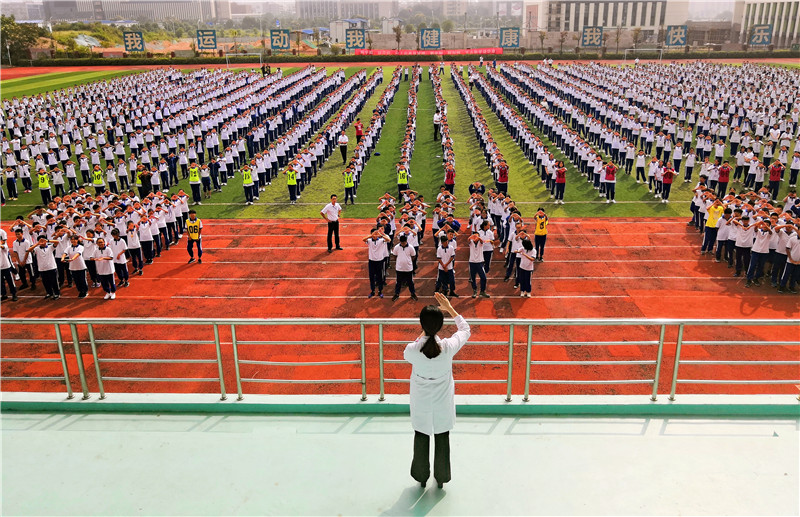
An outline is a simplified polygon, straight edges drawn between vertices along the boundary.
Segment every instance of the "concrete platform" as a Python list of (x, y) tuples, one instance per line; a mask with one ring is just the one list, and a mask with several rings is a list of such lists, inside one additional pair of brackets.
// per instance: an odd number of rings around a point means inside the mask
[(418, 487), (409, 475), (412, 432), (406, 415), (331, 415), (327, 416), (170, 414), (20, 413), (2, 413), (2, 515), (666, 515), (798, 515), (800, 511), (800, 424), (799, 419), (595, 418), (565, 417), (461, 416), (451, 437), (453, 480), (442, 489)]

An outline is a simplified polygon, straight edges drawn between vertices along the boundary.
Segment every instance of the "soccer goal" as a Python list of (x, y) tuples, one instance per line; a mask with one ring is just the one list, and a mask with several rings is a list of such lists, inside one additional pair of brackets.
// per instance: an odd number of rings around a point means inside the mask
[(658, 52), (658, 59), (661, 63), (663, 56), (663, 49), (653, 48), (630, 48), (624, 50), (624, 59), (623, 64), (627, 63), (629, 52), (632, 59), (636, 58), (637, 53), (652, 52)]
[[(226, 49), (224, 53), (226, 64), (226, 68), (230, 68), (229, 53)], [(257, 53), (259, 60), (259, 69), (263, 64), (263, 57), (261, 52)], [(248, 56), (252, 56), (255, 54), (234, 54), (234, 56), (240, 56), (244, 55)]]

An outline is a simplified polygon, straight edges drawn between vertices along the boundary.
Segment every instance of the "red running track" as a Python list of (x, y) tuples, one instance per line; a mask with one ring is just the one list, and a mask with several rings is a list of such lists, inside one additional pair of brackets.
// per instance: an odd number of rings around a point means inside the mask
[[(415, 281), (420, 301), (411, 301), (406, 290), (399, 301), (392, 302), (394, 270), (390, 270), (386, 298), (366, 299), (369, 290), (365, 245), (360, 240), (369, 233), (370, 221), (342, 220), (342, 250), (328, 255), (324, 220), (211, 220), (204, 222), (204, 264), (186, 264), (185, 239), (144, 270), (146, 275), (133, 277), (129, 288), (119, 289), (116, 301), (103, 301), (99, 288), (80, 300), (72, 290), (56, 302), (41, 300), (41, 292), (22, 292), (20, 302), (2, 304), (2, 317), (37, 318), (149, 317), (164, 318), (334, 318), (357, 317), (384, 318), (415, 317), (423, 303), (431, 303), (436, 271), (432, 240), (428, 234), (420, 251), (420, 268)], [(509, 283), (502, 283), (502, 256), (497, 252), (489, 277), (490, 300), (470, 298), (466, 246), (459, 247), (456, 270), (458, 298), (452, 303), (466, 318), (619, 318), (786, 319), (800, 314), (800, 297), (780, 294), (766, 287), (746, 289), (727, 267), (699, 255), (699, 236), (680, 219), (552, 219), (544, 263), (537, 265), (533, 280), (533, 299), (521, 299)], [(147, 338), (151, 344), (99, 344), (101, 358), (213, 359), (213, 344), (162, 344), (158, 339), (212, 341), (212, 329), (150, 326), (143, 335), (133, 336), (119, 327), (100, 326), (95, 329), (97, 339)], [(358, 359), (358, 345), (240, 346), (242, 359), (292, 362)], [(654, 360), (655, 346), (621, 346), (537, 346), (533, 360)], [(535, 341), (657, 341), (658, 327), (577, 328), (551, 327), (536, 329)], [(651, 365), (583, 366), (534, 365), (531, 377), (539, 379), (575, 378), (584, 380), (653, 378)], [(714, 345), (685, 347), (683, 359), (750, 360), (799, 360), (797, 347), (738, 346), (724, 349)], [(238, 340), (358, 340), (357, 328), (249, 327), (238, 329)], [(217, 364), (138, 364), (104, 363), (104, 376), (216, 378)], [(359, 365), (331, 367), (242, 365), (243, 378), (360, 379)], [(797, 366), (721, 366), (713, 367), (681, 366), (681, 376), (720, 379), (797, 378)], [(56, 345), (35, 341), (54, 338), (53, 327), (3, 327), (3, 339), (30, 339), (30, 343), (3, 345), (3, 357), (58, 357)], [(745, 327), (727, 330), (713, 327), (688, 330), (685, 339), (797, 340), (796, 330), (789, 327)], [(147, 383), (112, 381), (105, 384), (106, 391), (214, 392), (220, 388), (215, 382)], [(245, 393), (359, 393), (358, 385), (246, 383)], [(533, 385), (533, 394), (589, 393), (648, 393), (645, 385)], [(678, 393), (797, 393), (795, 386), (731, 386), (683, 385)], [(2, 376), (57, 376), (60, 363), (2, 363)], [(378, 392), (377, 328), (366, 327), (368, 392)], [(505, 365), (458, 365), (457, 379), (504, 379)], [(514, 354), (514, 394), (523, 392), (526, 331), (517, 329)], [(668, 328), (659, 393), (668, 392), (678, 328)], [(507, 345), (466, 347), (459, 358), (505, 360), (509, 355)], [(5, 381), (3, 391), (63, 391), (58, 382)], [(504, 384), (459, 384), (459, 393), (505, 393)], [(473, 341), (508, 341), (507, 331), (491, 327), (474, 331)], [(419, 330), (394, 328), (385, 330), (386, 340), (412, 340)], [(97, 391), (92, 357), (87, 345), (82, 351), (92, 390)], [(222, 354), (229, 365), (232, 352), (229, 328), (221, 328)], [(387, 378), (408, 378), (407, 365), (386, 365)], [(386, 345), (386, 359), (401, 359), (403, 345)], [(225, 370), (227, 391), (235, 391), (233, 368)], [(387, 393), (401, 393), (408, 389), (403, 384), (387, 384)], [(77, 387), (77, 365), (71, 360), (73, 387)], [(69, 341), (69, 328), (61, 329)]]

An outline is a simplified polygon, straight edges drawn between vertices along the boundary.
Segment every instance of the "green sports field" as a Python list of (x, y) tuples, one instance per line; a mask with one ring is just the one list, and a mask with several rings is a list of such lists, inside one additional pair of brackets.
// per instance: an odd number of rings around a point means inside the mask
[[(609, 206), (556, 149), (555, 156), (569, 165), (564, 205), (555, 205), (531, 165), (476, 88), (473, 93), (510, 168), (509, 192), (524, 215), (531, 215), (541, 205), (553, 216), (584, 217), (601, 216), (635, 217), (663, 217), (688, 215), (692, 184), (674, 183), (669, 205), (652, 198), (646, 187), (625, 174), (618, 176), (616, 204)], [(207, 218), (290, 218), (317, 217), (320, 209), (334, 192), (343, 199), (342, 165), (338, 151), (331, 156), (317, 176), (305, 190), (297, 205), (289, 206), (285, 180), (281, 176), (262, 193), (254, 205), (245, 207), (240, 176), (231, 179), (222, 193), (216, 193), (200, 207), (201, 216)], [(376, 215), (377, 198), (387, 191), (396, 194), (395, 164), (398, 159), (406, 121), (408, 82), (402, 82), (388, 113), (383, 132), (375, 154), (365, 167), (355, 205), (346, 207), (344, 217), (370, 218)], [(448, 119), (456, 157), (456, 196), (462, 201), (468, 197), (467, 187), (472, 180), (491, 185), (491, 173), (485, 162), (465, 107), (451, 80), (447, 66), (442, 81), (443, 95), (448, 104)], [(420, 192), (429, 200), (434, 198), (443, 179), (440, 145), (433, 140), (432, 127), (434, 100), (432, 86), (425, 71), (418, 93), (417, 139), (411, 165), (411, 188)], [(74, 85), (136, 73), (132, 71), (56, 73), (1, 82), (2, 97), (33, 95)], [(41, 200), (38, 191), (28, 194), (20, 193), (19, 200), (8, 202), (2, 210), (3, 221), (29, 213)], [(367, 101), (359, 116), (367, 123), (391, 75), (394, 66), (386, 66), (383, 71), (385, 80)], [(466, 203), (459, 203), (457, 217), (466, 215)], [(352, 143), (355, 139), (355, 132), (352, 126), (347, 131)], [(347, 76), (359, 71), (357, 67), (347, 67)], [(188, 180), (182, 180), (180, 187), (189, 192)], [(784, 182), (780, 193), (783, 197), (788, 189)], [(292, 73), (297, 68), (286, 68), (285, 73)], [(366, 70), (370, 74), (377, 68), (371, 67)]]

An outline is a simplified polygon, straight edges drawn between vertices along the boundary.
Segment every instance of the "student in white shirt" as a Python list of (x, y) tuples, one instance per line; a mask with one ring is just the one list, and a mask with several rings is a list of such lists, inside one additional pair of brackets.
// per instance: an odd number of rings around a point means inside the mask
[(119, 279), (118, 285), (124, 287), (129, 287), (129, 275), (127, 265), (126, 251), (129, 250), (125, 240), (121, 239), (121, 235), (119, 230), (115, 228), (111, 231), (112, 239), (108, 241), (107, 245), (112, 251), (114, 255), (113, 263), (117, 278)]
[(14, 269), (7, 240), (7, 234), (3, 229), (0, 235), (0, 287), (2, 290), (2, 300), (7, 300), (8, 296), (6, 292), (6, 284), (12, 296), (12, 301), (17, 301), (18, 297), (14, 277)]
[[(476, 279), (477, 274), (480, 278), (480, 297), (487, 298), (491, 297), (486, 292), (486, 286), (487, 282), (485, 270), (485, 266), (484, 247), (487, 243), (479, 232), (473, 232), (468, 241), (469, 256), (470, 281), (473, 291), (472, 298), (476, 298), (478, 294)], [(482, 225), (489, 224), (485, 220)]]
[(396, 258), (395, 266), (396, 276), (396, 281), (395, 290), (392, 300), (393, 302), (399, 298), (402, 285), (407, 283), (412, 300), (417, 300), (413, 278), (414, 260), (416, 256), (416, 249), (408, 243), (408, 238), (405, 234), (399, 236), (399, 242), (391, 252)]
[(750, 224), (750, 218), (745, 215), (739, 220), (734, 219), (733, 224), (739, 228), (735, 243), (736, 254), (735, 263), (735, 271), (734, 276), (737, 277), (741, 276), (742, 270), (746, 272), (749, 268), (751, 252), (753, 245), (755, 228), (755, 224)]
[(25, 259), (27, 262), (27, 256), (32, 253), (35, 253), (37, 268), (44, 287), (46, 292), (45, 299), (50, 298), (56, 301), (60, 296), (60, 289), (58, 283), (58, 274), (55, 256), (55, 244), (59, 244), (60, 240), (48, 240), (45, 235), (40, 235), (36, 244), (27, 249)]
[(90, 260), (94, 261), (96, 265), (97, 274), (103, 289), (106, 293), (103, 299), (115, 299), (115, 293), (116, 289), (114, 281), (114, 268), (113, 264), (114, 256), (113, 252), (110, 248), (106, 246), (106, 242), (103, 238), (99, 238), (96, 242), (97, 246)]
[(436, 292), (440, 292), (447, 294), (448, 285), (450, 289), (449, 297), (459, 297), (455, 292), (454, 262), (456, 251), (456, 247), (449, 244), (447, 235), (440, 235), (440, 245), (437, 249), (436, 253), (438, 264), (438, 276), (436, 284)]
[(531, 277), (534, 265), (536, 254), (533, 248), (533, 243), (527, 238), (521, 241), (521, 250), (516, 254), (520, 260), (517, 273), (520, 290), (520, 296), (530, 298), (532, 289), (531, 284)]
[(384, 273), (385, 255), (386, 244), (392, 241), (388, 236), (386, 236), (382, 227), (378, 227), (369, 236), (362, 239), (368, 245), (369, 255), (368, 263), (370, 286), (371, 291), (367, 298), (372, 298), (375, 294), (375, 290), (377, 287), (379, 297), (383, 298), (382, 290), (385, 283)]
[(76, 233), (70, 237), (71, 245), (62, 253), (61, 261), (68, 263), (68, 269), (79, 294), (77, 298), (85, 298), (88, 294), (88, 285), (86, 279), (86, 265), (83, 256), (84, 247), (80, 243), (80, 238)]
[(763, 274), (764, 265), (769, 254), (769, 245), (772, 232), (770, 222), (767, 218), (754, 224), (754, 242), (752, 246), (749, 266), (747, 270), (746, 282), (745, 287), (749, 288), (752, 284), (760, 285), (760, 278)]

